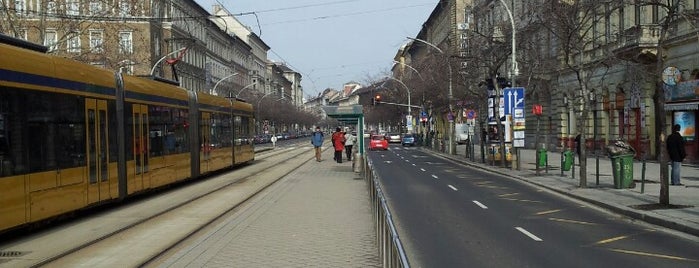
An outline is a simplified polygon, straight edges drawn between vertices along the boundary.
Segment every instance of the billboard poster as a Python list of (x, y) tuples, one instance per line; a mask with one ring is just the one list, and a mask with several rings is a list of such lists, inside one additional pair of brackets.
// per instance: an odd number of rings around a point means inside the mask
[(695, 115), (694, 111), (676, 111), (673, 116), (673, 120), (675, 124), (679, 124), (681, 128), (680, 133), (685, 140), (690, 141), (695, 140), (696, 132), (695, 133), (696, 124)]

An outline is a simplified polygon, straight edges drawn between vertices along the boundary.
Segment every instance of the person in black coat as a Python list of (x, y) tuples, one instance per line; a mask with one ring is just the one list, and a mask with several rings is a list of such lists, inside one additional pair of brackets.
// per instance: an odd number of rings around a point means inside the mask
[(675, 124), (672, 128), (672, 134), (668, 136), (666, 145), (668, 154), (671, 161), (672, 170), (671, 175), (671, 185), (682, 185), (680, 182), (680, 171), (681, 163), (686, 156), (685, 147), (685, 142), (683, 138), (679, 132), (681, 128), (680, 124)]

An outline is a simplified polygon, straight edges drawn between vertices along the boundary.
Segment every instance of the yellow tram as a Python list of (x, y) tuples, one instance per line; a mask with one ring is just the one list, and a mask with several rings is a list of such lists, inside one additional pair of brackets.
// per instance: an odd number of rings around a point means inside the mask
[(169, 83), (131, 76), (64, 58), (47, 55), (44, 47), (0, 35), (0, 192), (0, 232), (106, 202), (117, 202), (131, 195), (254, 160), (253, 136), (254, 122), (252, 104), (187, 90)]

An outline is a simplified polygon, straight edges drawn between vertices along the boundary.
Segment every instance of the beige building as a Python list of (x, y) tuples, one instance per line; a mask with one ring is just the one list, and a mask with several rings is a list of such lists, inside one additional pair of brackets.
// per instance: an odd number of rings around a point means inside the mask
[[(193, 0), (158, 1), (96, 0), (0, 0), (0, 20), (7, 23), (0, 24), (0, 32), (49, 47), (49, 52), (58, 55), (130, 74), (148, 76), (152, 75), (179, 81), (181, 86), (193, 90), (224, 96), (236, 96), (243, 88), (263, 94), (276, 90), (271, 85), (287, 83), (287, 79), (274, 80), (266, 53), (270, 48), (258, 36), (251, 32), (219, 5), (214, 6), (213, 16)], [(287, 75), (294, 78), (291, 96), (302, 96), (299, 74)], [(286, 73), (294, 73), (289, 69)]]
[[(453, 105), (460, 101), (460, 92), (482, 104), (485, 99), (477, 89), (484, 91), (484, 80), (494, 74), (500, 74), (500, 78), (514, 79), (515, 85), (525, 87), (526, 139), (525, 147), (534, 148), (537, 139), (551, 151), (573, 146), (571, 142), (578, 133), (584, 133), (589, 147), (604, 153), (603, 146), (617, 139), (627, 140), (637, 151), (637, 157), (656, 158), (659, 132), (669, 133), (669, 125), (678, 123), (683, 126), (690, 162), (699, 160), (699, 138), (695, 132), (699, 95), (695, 90), (699, 85), (699, 42), (696, 37), (699, 32), (695, 26), (698, 18), (699, 3), (692, 0), (680, 0), (670, 7), (651, 3), (642, 6), (640, 1), (561, 1), (531, 0), (527, 1), (497, 0), (445, 1), (439, 3), (416, 38), (429, 42), (451, 56), (450, 63), (454, 96), (449, 104)], [(580, 37), (577, 43), (566, 43), (554, 35), (548, 26), (555, 21), (540, 21), (555, 11), (584, 7), (586, 3), (595, 5), (586, 13), (579, 11), (575, 14), (593, 14), (583, 27), (586, 34), (576, 33)], [(425, 62), (441, 56), (415, 40), (400, 49), (395, 59), (400, 63), (394, 66), (394, 76), (409, 79), (417, 72), (406, 69), (413, 66), (423, 76), (429, 77)], [(543, 113), (539, 118), (531, 113), (533, 104), (543, 105)], [(510, 42), (513, 31), (512, 22), (516, 34), (514, 50)], [(534, 126), (541, 119), (542, 129), (538, 131)], [(664, 92), (662, 101), (655, 92)], [(516, 51), (516, 62), (510, 58)], [(656, 113), (663, 117), (665, 123), (657, 117)], [(555, 16), (564, 17), (565, 13), (559, 13)], [(515, 22), (510, 21), (509, 10)]]

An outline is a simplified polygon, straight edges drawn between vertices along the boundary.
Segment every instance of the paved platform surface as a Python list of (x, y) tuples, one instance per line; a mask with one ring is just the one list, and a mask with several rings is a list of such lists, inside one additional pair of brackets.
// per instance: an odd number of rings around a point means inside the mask
[(602, 207), (627, 216), (672, 229), (694, 235), (699, 237), (699, 166), (695, 165), (685, 164), (681, 167), (681, 182), (684, 186), (669, 186), (669, 199), (674, 208), (658, 208), (660, 189), (660, 164), (656, 161), (645, 161), (645, 181), (642, 175), (643, 163), (635, 158), (633, 165), (633, 177), (635, 184), (632, 188), (616, 189), (614, 185), (611, 161), (604, 152), (600, 152), (599, 156), (589, 155), (587, 159), (587, 188), (580, 188), (579, 159), (575, 159), (575, 178), (573, 178), (572, 170), (561, 173), (561, 151), (547, 152), (549, 169), (547, 173), (543, 168), (536, 176), (536, 155), (534, 149), (520, 149), (520, 170), (514, 170), (510, 167), (500, 167), (500, 162), (494, 166), (486, 159), (486, 163), (482, 162), (480, 146), (476, 146), (473, 159), (467, 157), (465, 145), (458, 145), (456, 149), (456, 155), (441, 153), (441, 155), (458, 161), (522, 180)]
[(316, 162), (312, 152), (308, 154), (309, 161), (253, 198), (236, 213), (210, 229), (189, 246), (181, 249), (159, 267), (380, 267), (376, 235), (371, 212), (370, 200), (366, 184), (360, 174), (352, 172), (352, 162), (346, 161), (340, 164), (332, 160), (333, 150), (325, 150), (322, 155), (323, 161)]

